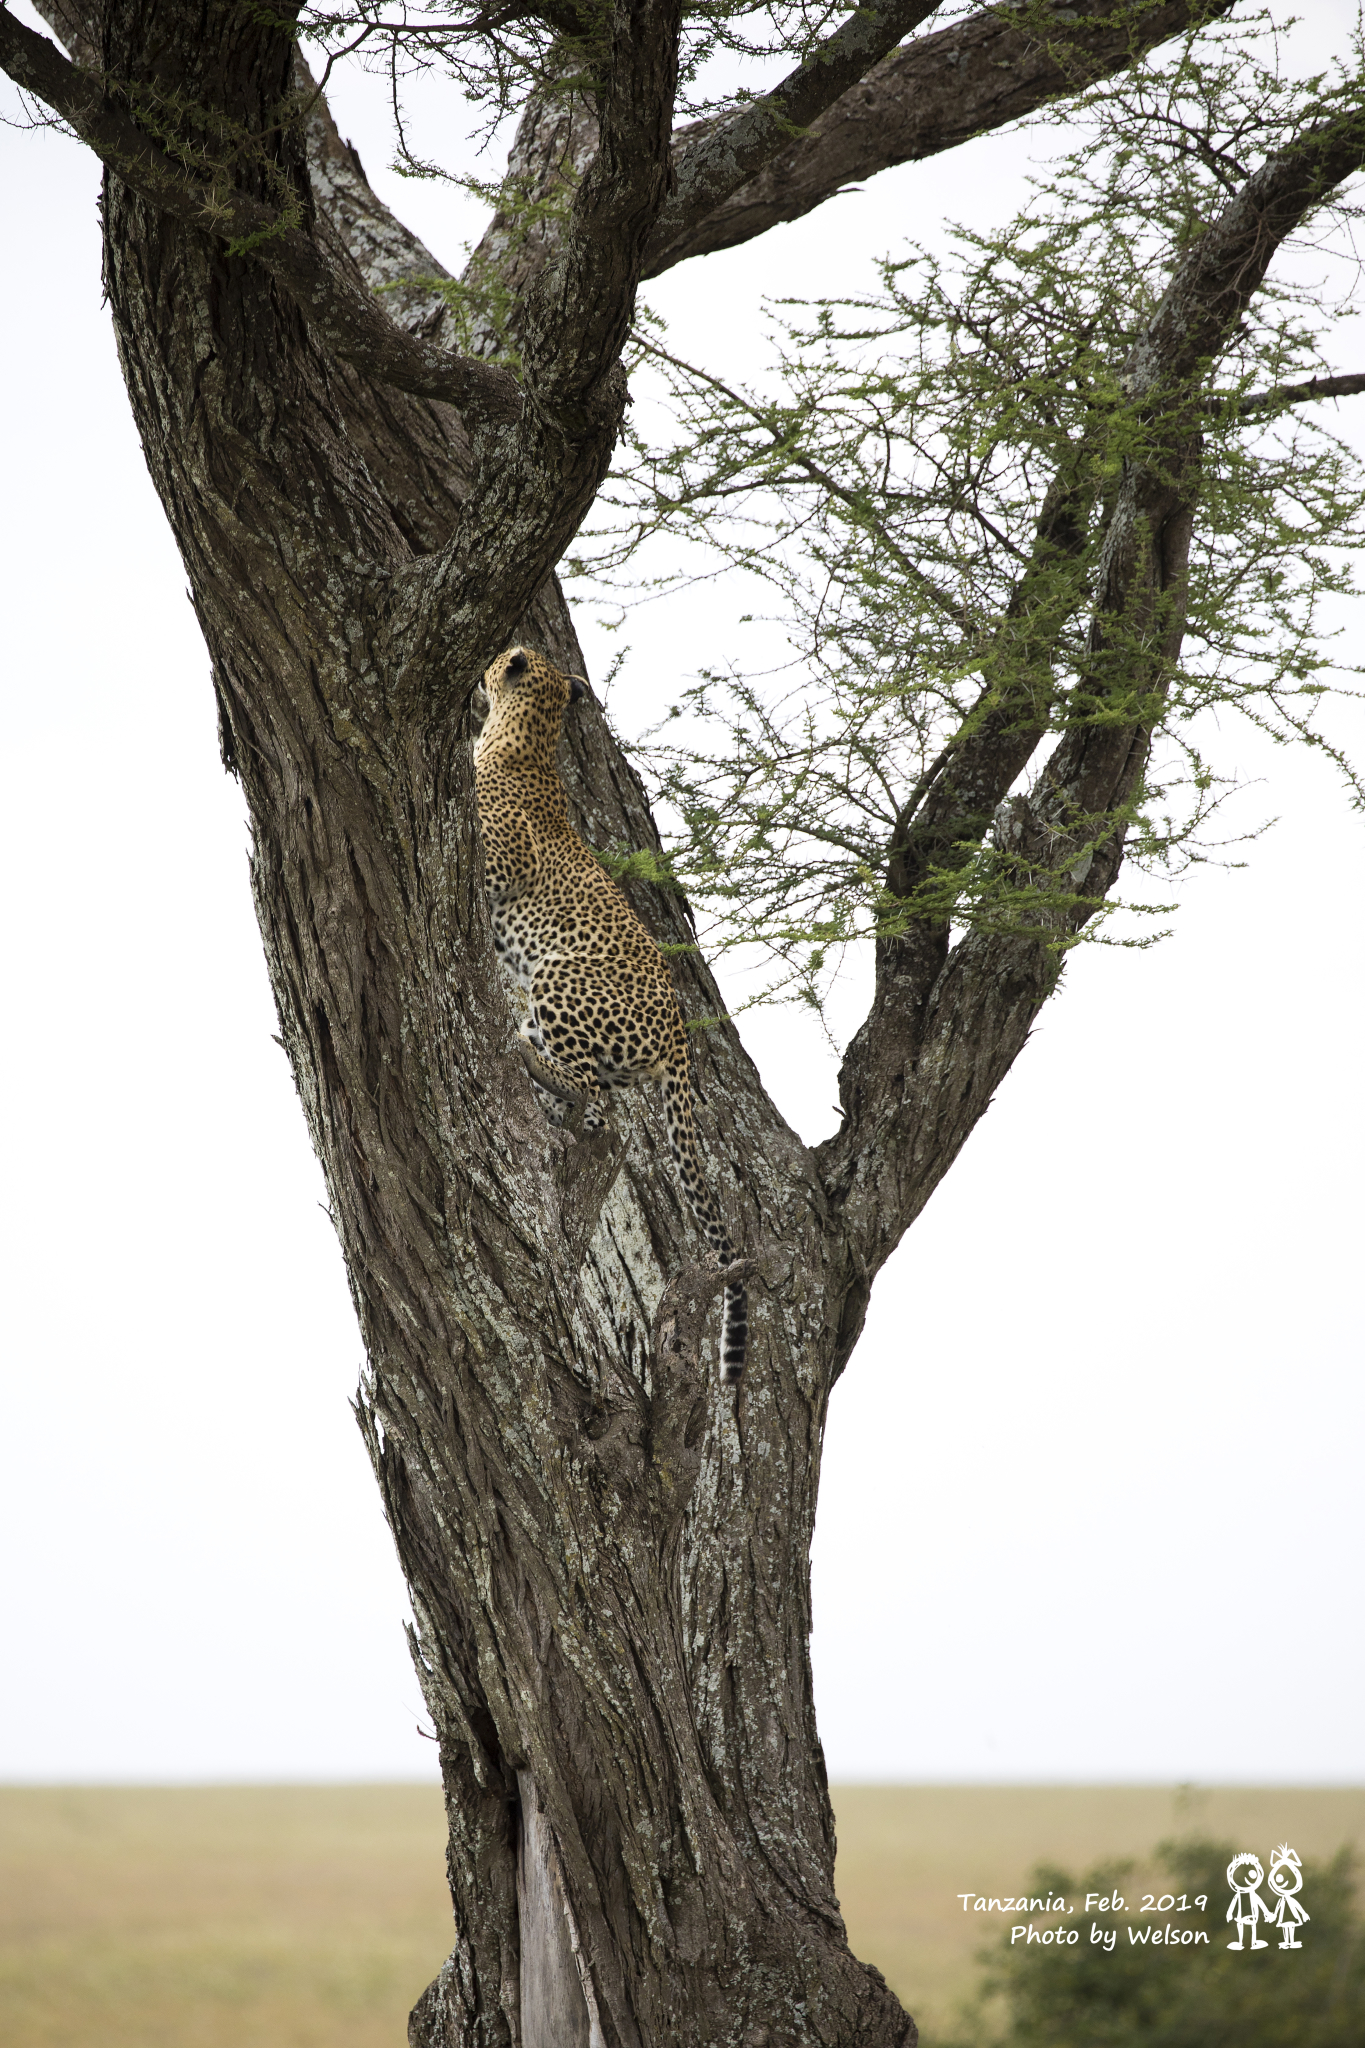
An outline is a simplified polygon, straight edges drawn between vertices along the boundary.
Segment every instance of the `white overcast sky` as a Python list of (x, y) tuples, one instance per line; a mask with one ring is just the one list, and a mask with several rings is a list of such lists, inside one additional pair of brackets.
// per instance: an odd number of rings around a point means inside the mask
[[(219, 764), (206, 658), (128, 412), (100, 290), (95, 165), (70, 139), (0, 129), (3, 450), (5, 958), (4, 1477), (0, 1500), (0, 1778), (107, 1779), (417, 1776), (435, 1768), (402, 1638), (403, 1587), (350, 1411), (361, 1347), (275, 1021), (248, 894), (243, 802)], [(821, 1731), (835, 1778), (1348, 1781), (1365, 1778), (1361, 1612), (1361, 1297), (1365, 830), (1325, 763), (1256, 745), (1230, 726), (1223, 759), (1255, 779), (1241, 817), (1278, 816), (1239, 872), (1202, 871), (1184, 885), (1174, 936), (1150, 953), (1083, 951), (959, 1163), (879, 1283), (863, 1345), (832, 1399), (815, 1564), (815, 1658)], [(868, 286), (873, 259), (952, 214), (984, 222), (1014, 210), (1028, 141), (1007, 136), (892, 174), (753, 246), (676, 271), (649, 293), (680, 344), (732, 376), (760, 362), (763, 295)], [(734, 654), (733, 600), (721, 592), (638, 614), (619, 702), (624, 718)], [(389, 177), (381, 94), (356, 79), (333, 96), (374, 180), (451, 265), (475, 223), (457, 195)], [(776, 1098), (809, 1138), (831, 1127), (835, 1060), (788, 1011), (747, 1030)], [(1344, 46), (1355, 7), (1314, 0), (1314, 50)], [(587, 610), (580, 623), (595, 674), (615, 651)], [(1360, 342), (1345, 329), (1338, 368), (1361, 368)], [(1365, 758), (1365, 720), (1339, 724)]]

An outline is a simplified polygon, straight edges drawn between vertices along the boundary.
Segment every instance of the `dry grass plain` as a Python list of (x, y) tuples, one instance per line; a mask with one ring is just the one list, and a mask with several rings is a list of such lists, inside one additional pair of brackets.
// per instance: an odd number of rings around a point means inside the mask
[[(0, 1789), (0, 2039), (6, 2048), (402, 2048), (407, 2008), (445, 1956), (450, 1915), (443, 1887), (440, 1794), (430, 1785)], [(836, 1787), (840, 1891), (854, 1949), (878, 1965), (919, 2019), (928, 2048), (971, 1985), (975, 1949), (1001, 1922), (963, 1913), (957, 1892), (1014, 1892), (1040, 1859), (1079, 1870), (1109, 1856), (1143, 1857), (1167, 1833), (1209, 1833), (1256, 1845), (1289, 1838), (1304, 1855), (1326, 1856), (1347, 1841), (1365, 1849), (1365, 1789), (1171, 1791), (1157, 1787)]]

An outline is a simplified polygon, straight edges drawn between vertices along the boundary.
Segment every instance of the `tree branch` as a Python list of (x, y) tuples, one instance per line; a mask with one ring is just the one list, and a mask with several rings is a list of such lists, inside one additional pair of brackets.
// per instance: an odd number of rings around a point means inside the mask
[[(855, 179), (950, 148), (1114, 69), (1194, 20), (1226, 12), (1233, 0), (1154, 0), (1134, 24), (1129, 0), (1092, 0), (1087, 17), (1077, 23), (1074, 7), (1046, 33), (1012, 26), (996, 7), (876, 61), (934, 8), (927, 0), (897, 0), (878, 11), (860, 10), (774, 92), (723, 122), (680, 131), (672, 140), (675, 191), (660, 208), (648, 239), (643, 275), (654, 275), (691, 255), (733, 245), (811, 210)], [(400, 304), (391, 319), (348, 286), (307, 235), (285, 225), (261, 201), (194, 182), (103, 94), (103, 80), (79, 68), (0, 8), (0, 63), (15, 81), (51, 106), (133, 190), (175, 217), (249, 248), (292, 294), (326, 343), (368, 376), (419, 397), (442, 400), (479, 419), (512, 421), (521, 409), (516, 383), (496, 368), (393, 330), (428, 324)], [(591, 167), (592, 116), (571, 122), (567, 138), (537, 104), (530, 110), (513, 150), (528, 158), (565, 152)], [(528, 289), (554, 245), (543, 235), (534, 250), (512, 250), (495, 220), (469, 269), (480, 276), (513, 257), (507, 285)], [(93, 55), (89, 25), (72, 0), (49, 0), (48, 15), (80, 55)], [(602, 374), (603, 348), (590, 342), (597, 370), (570, 369), (569, 382)], [(605, 222), (598, 258), (610, 247), (611, 224)], [(782, 147), (793, 127), (807, 124), (808, 132)], [(649, 68), (649, 43), (642, 37), (635, 47)], [(443, 324), (432, 306), (429, 331)]]
[[(865, 504), (815, 460), (789, 449), (786, 458), (791, 466), (819, 485), (830, 497), (845, 504), (877, 532), (879, 539), (908, 580), (918, 585), (963, 632), (967, 626), (967, 614), (928, 578)], [(664, 362), (722, 395), (737, 409), (746, 413), (769, 437), (775, 452), (783, 446), (784, 438), (766, 413), (721, 379), (677, 357), (637, 332), (634, 345), (644, 354)]]
[(170, 217), (234, 245), (270, 271), (296, 301), (317, 333), (336, 353), (374, 379), (418, 396), (443, 400), (457, 407), (475, 428), (483, 422), (513, 422), (521, 416), (523, 395), (509, 371), (470, 358), (431, 348), (402, 329), (332, 264), (308, 233), (286, 224), (272, 206), (233, 189), (210, 187), (190, 176), (138, 127), (134, 119), (111, 98), (108, 81), (69, 62), (52, 43), (20, 23), (0, 5), (0, 69), (58, 114), (126, 186)]
[(630, 331), (645, 247), (667, 194), (669, 149), (676, 90), (682, 0), (616, 0), (612, 16), (611, 51), (598, 91), (598, 148), (576, 191), (561, 242), (528, 293), (520, 330), (528, 393), (537, 409), (573, 409), (616, 369)]
[(432, 348), (400, 326), (315, 241), (254, 197), (194, 180), (108, 96), (105, 79), (79, 68), (0, 6), (0, 67), (59, 113), (129, 189), (170, 217), (243, 248), (288, 290), (323, 341), (376, 382), (455, 405), (474, 434), (474, 477), (453, 533), (438, 553), (415, 562), (399, 581), (386, 629), (399, 670), (442, 679), (432, 695), (409, 709), (438, 718), (461, 698), (469, 671), (491, 656), (512, 621), (524, 616), (580, 522), (608, 466), (626, 397), (619, 355), (629, 332), (645, 242), (665, 196), (676, 72), (680, 0), (616, 0), (608, 57), (598, 89), (600, 145), (575, 197), (559, 247), (527, 288), (520, 330), (524, 379), (474, 358)]
[[(1061, 737), (1030, 795), (1003, 801), (1020, 766), (1005, 747), (973, 792), (980, 804), (995, 794), (995, 849), (1054, 896), (1054, 906), (1031, 915), (1037, 935), (970, 932), (950, 953), (928, 992), (894, 949), (882, 949), (872, 1010), (848, 1049), (839, 1080), (845, 1125), (817, 1154), (822, 1179), (844, 1214), (870, 1279), (946, 1172), (1021, 1047), (1060, 970), (1059, 946), (1087, 921), (1118, 877), (1126, 829), (1122, 816), (1144, 774), (1155, 708), (1164, 696), (1183, 638), (1185, 581), (1197, 494), (1200, 431), (1207, 414), (1206, 381), (1284, 241), (1343, 178), (1365, 165), (1365, 112), (1354, 110), (1311, 131), (1255, 172), (1178, 264), (1164, 297), (1131, 352), (1120, 379), (1146, 428), (1144, 454), (1128, 461), (1104, 535), (1086, 672), (1076, 688), (1077, 718)], [(1143, 704), (1139, 717), (1119, 723), (1104, 716), (1106, 704)]]
[(725, 200), (758, 173), (805, 128), (853, 87), (939, 6), (941, 0), (885, 0), (881, 6), (860, 7), (794, 71), (767, 95), (719, 120), (698, 125), (677, 138), (673, 153), (674, 189), (657, 222), (651, 246), (666, 249), (685, 238)]
[[(1046, 729), (1056, 695), (1054, 669), (1057, 638), (1080, 598), (1079, 591), (1055, 585), (1058, 568), (1084, 552), (1097, 482), (1083, 445), (1074, 447), (1052, 481), (1038, 519), (1033, 549), (982, 666), (986, 680), (968, 718), (906, 800), (893, 831), (887, 878), (888, 892), (902, 900), (909, 898), (939, 860), (958, 845), (980, 842), (1002, 797), (1026, 767)], [(914, 921), (903, 933), (878, 941), (878, 974), (896, 986), (900, 1004), (911, 1009), (925, 998), (947, 960), (949, 931), (946, 919)]]
[(77, 65), (94, 71), (100, 65), (100, 52), (102, 0), (33, 0), (36, 10), (58, 36), (65, 49)]
[(341, 245), (368, 291), (383, 294), (381, 305), (390, 319), (429, 347), (438, 348), (449, 317), (448, 302), (429, 284), (412, 281), (448, 278), (446, 267), (373, 192), (357, 152), (339, 133), (324, 94), (298, 52), (294, 64), (295, 91), (307, 102), (306, 131), (307, 160), (316, 213)]
[(494, 354), (504, 341), (493, 318), (479, 306), (501, 294), (514, 306), (524, 298), (531, 282), (553, 255), (560, 234), (560, 220), (546, 203), (556, 194), (578, 186), (591, 163), (599, 141), (595, 107), (580, 94), (536, 92), (530, 98), (513, 138), (504, 185), (509, 202), (497, 207), (462, 274), (462, 283), (471, 290), (471, 325), (477, 352)]
[[(1273, 387), (1263, 391), (1246, 394), (1238, 400), (1238, 411), (1245, 416), (1299, 403), (1344, 397), (1365, 391), (1365, 373), (1352, 373), (1333, 377), (1315, 377), (1304, 382)], [(1210, 410), (1216, 409), (1219, 402), (1216, 396), (1208, 402)]]
[(417, 565), (400, 596), (393, 623), (397, 643), (422, 674), (444, 676), (439, 703), (423, 707), (442, 716), (467, 683), (471, 651), (491, 658), (508, 621), (522, 615), (577, 530), (607, 470), (627, 400), (621, 354), (630, 331), (646, 241), (666, 194), (682, 0), (614, 0), (609, 51), (597, 84), (599, 147), (575, 193), (565, 228), (553, 252), (523, 293), (517, 322), (526, 406), (519, 422), (485, 446), (477, 483), (451, 545), (436, 562)]
[[(1137, 55), (1189, 27), (1228, 13), (1235, 0), (1153, 0), (1136, 12), (1132, 0), (1076, 0), (1040, 33), (1035, 17), (1027, 26), (1014, 25), (1005, 6), (993, 6), (933, 35), (921, 37), (886, 58), (810, 123), (808, 132), (771, 155), (761, 172), (674, 231), (672, 206), (662, 218), (648, 252), (645, 276), (656, 276), (682, 260), (746, 242), (781, 223), (798, 219), (850, 186), (894, 165), (935, 155), (1034, 112), (1049, 100), (1123, 68)], [(706, 148), (707, 130), (681, 130), (674, 143), (680, 182), (692, 151)]]
[[(908, 897), (937, 854), (966, 840), (979, 841), (1000, 801), (1027, 764), (1046, 728), (1052, 648), (1058, 624), (1039, 588), (1051, 566), (1084, 545), (1093, 493), (1085, 484), (1084, 450), (1078, 449), (1052, 486), (1041, 513), (1033, 561), (1016, 586), (1005, 620), (1017, 680), (1003, 695), (989, 680), (976, 709), (944, 755), (939, 773), (898, 823), (888, 882), (893, 894)], [(1271, 256), (1317, 195), (1363, 161), (1360, 117), (1352, 116), (1324, 127), (1254, 175), (1184, 261), (1147, 331), (1120, 372), (1120, 383), (1132, 394), (1177, 384), (1225, 339), (1261, 281)], [(1365, 389), (1365, 374), (1281, 386), (1238, 401), (1244, 415), (1297, 401), (1346, 395)], [(917, 969), (924, 995), (946, 950), (946, 928), (937, 930)], [(1115, 589), (1101, 594), (1098, 616), (1122, 610), (1128, 588), (1126, 568)], [(914, 979), (907, 957), (886, 962), (905, 998)], [(1219, 402), (1212, 396), (1185, 416), (1176, 439), (1187, 440), (1197, 414), (1214, 410)], [(910, 934), (885, 944), (897, 956), (925, 950)], [(1122, 496), (1110, 526), (1111, 549), (1126, 530)], [(1153, 332), (1164, 329), (1168, 338), (1158, 361), (1151, 353)], [(1155, 516), (1154, 502), (1132, 517)]]

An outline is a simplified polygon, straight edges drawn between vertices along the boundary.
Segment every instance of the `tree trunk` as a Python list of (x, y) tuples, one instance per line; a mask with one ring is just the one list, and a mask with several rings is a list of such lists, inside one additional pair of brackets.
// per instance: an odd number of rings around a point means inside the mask
[[(579, 1140), (549, 1127), (533, 1101), (490, 944), (471, 794), (467, 694), (476, 674), (395, 674), (384, 649), (384, 586), (441, 543), (459, 513), (461, 450), (437, 406), (372, 389), (320, 351), (269, 275), (151, 209), (112, 177), (105, 183), (106, 279), (125, 374), (152, 472), (177, 532), (212, 661), (225, 759), (243, 781), (253, 824), (252, 884), (286, 1046), (328, 1185), (370, 1365), (359, 1408), (419, 1620), (414, 1652), (441, 1746), (458, 1946), (413, 2019), (413, 2040), (433, 2044), (601, 2039), (907, 2040), (910, 2025), (877, 1976), (849, 1956), (833, 1888), (833, 1831), (811, 1701), (808, 1561), (827, 1387), (859, 1321), (862, 1296), (804, 1148), (777, 1116), (728, 1026), (697, 1034), (699, 1136), (739, 1241), (755, 1260), (749, 1380), (738, 1400), (718, 1387), (718, 1285), (669, 1167), (660, 1103), (640, 1092), (616, 1114), (616, 1132)], [(591, 843), (656, 844), (641, 793), (598, 711), (585, 703), (566, 772), (581, 828)], [(522, 636), (575, 669), (583, 664), (554, 586), (481, 651)], [(246, 94), (266, 108), (286, 89), (290, 44), (254, 31), (240, 54)], [(147, 62), (136, 20), (111, 10), (106, 64), (135, 78)], [(691, 938), (676, 903), (645, 889), (636, 905), (662, 939)], [(690, 1014), (722, 1010), (706, 971), (691, 958), (678, 979)]]
[[(814, 1156), (781, 1120), (728, 1021), (694, 1032), (697, 1125), (704, 1161), (750, 1271), (749, 1372), (739, 1392), (719, 1385), (720, 1282), (675, 1180), (656, 1092), (618, 1097), (611, 1129), (588, 1137), (550, 1127), (534, 1102), (490, 938), (472, 793), (469, 692), (498, 649), (522, 639), (573, 671), (585, 666), (552, 569), (562, 530), (607, 458), (621, 401), (615, 332), (634, 287), (598, 292), (593, 262), (641, 265), (666, 190), (669, 16), (622, 18), (621, 49), (644, 49), (631, 88), (638, 178), (618, 148), (630, 125), (604, 96), (602, 158), (619, 150), (612, 232), (572, 244), (556, 283), (602, 311), (574, 333), (583, 365), (535, 376), (549, 301), (525, 298), (529, 402), (516, 428), (472, 429), (441, 402), (373, 381), (319, 337), (271, 266), (289, 254), (229, 255), (213, 230), (152, 206), (133, 172), (105, 179), (105, 276), (125, 377), (151, 471), (178, 538), (211, 657), (224, 757), (250, 804), (254, 896), (285, 1043), (328, 1188), (369, 1363), (357, 1408), (414, 1603), (413, 1654), (440, 1743), (457, 1943), (411, 2018), (419, 2048), (660, 2048), (672, 2042), (910, 2044), (915, 2029), (876, 1971), (851, 1956), (834, 1889), (834, 1830), (811, 1695), (809, 1559), (827, 1398), (859, 1335), (873, 1278), (987, 1106), (1056, 977), (1044, 937), (962, 943), (913, 996), (892, 959), (844, 1073), (845, 1132)], [(352, 291), (438, 268), (380, 207), (321, 107), (303, 138), (275, 118), (296, 75), (293, 41), (261, 17), (210, 3), (205, 15), (117, 0), (101, 13), (64, 0), (58, 26), (86, 63), (274, 138), (271, 157), (236, 165), (247, 202), (296, 193), (302, 218)], [(563, 771), (578, 829), (591, 845), (658, 847), (646, 800), (599, 707), (586, 700), (566, 737)], [(632, 884), (634, 907), (661, 942), (687, 947), (693, 934), (676, 895)], [(681, 952), (674, 971), (688, 1018), (717, 1020), (724, 1006), (700, 956)], [(1146, 740), (1129, 738), (1086, 797), (1092, 811), (1129, 787)], [(388, 302), (402, 333), (439, 335), (441, 306), (417, 289)]]

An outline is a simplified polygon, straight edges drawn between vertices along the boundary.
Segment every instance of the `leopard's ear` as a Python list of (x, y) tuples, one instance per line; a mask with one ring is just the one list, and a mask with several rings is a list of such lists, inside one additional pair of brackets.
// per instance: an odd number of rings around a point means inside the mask
[(574, 704), (588, 694), (588, 687), (586, 679), (572, 674), (569, 678), (570, 684), (569, 704)]
[(505, 672), (510, 677), (519, 677), (525, 673), (529, 665), (528, 656), (523, 648), (515, 648), (509, 655)]

